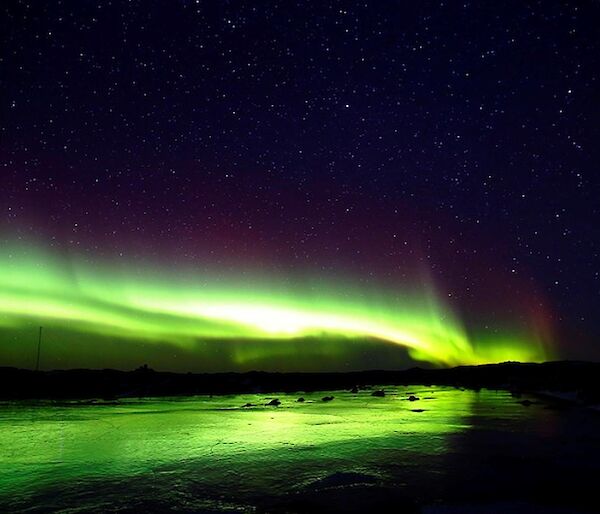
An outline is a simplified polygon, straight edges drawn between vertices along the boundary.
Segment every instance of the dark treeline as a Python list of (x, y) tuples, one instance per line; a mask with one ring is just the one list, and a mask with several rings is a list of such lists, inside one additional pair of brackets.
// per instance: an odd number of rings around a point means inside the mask
[(504, 388), (516, 391), (574, 391), (581, 402), (600, 402), (600, 363), (561, 361), (538, 364), (508, 363), (438, 369), (414, 368), (396, 371), (379, 370), (341, 373), (287, 373), (265, 372), (230, 373), (189, 373), (185, 374), (155, 371), (143, 366), (134, 371), (76, 369), (72, 370), (37, 371), (5, 367), (0, 369), (0, 398), (5, 400), (26, 399), (114, 399), (122, 397), (171, 396), (183, 395), (288, 392), (339, 390), (376, 385), (447, 385), (474, 389), (483, 388)]

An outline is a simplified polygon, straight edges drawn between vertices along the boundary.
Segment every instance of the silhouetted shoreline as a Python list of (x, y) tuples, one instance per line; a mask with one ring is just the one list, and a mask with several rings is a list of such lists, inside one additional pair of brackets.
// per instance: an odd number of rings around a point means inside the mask
[(562, 395), (565, 400), (591, 404), (600, 403), (600, 363), (573, 361), (559, 361), (539, 364), (506, 363), (438, 369), (413, 368), (395, 371), (379, 370), (331, 373), (287, 373), (265, 372), (229, 373), (185, 373), (161, 372), (142, 367), (133, 371), (76, 369), (70, 370), (36, 371), (0, 366), (0, 399), (7, 400), (30, 399), (113, 399), (131, 397), (145, 397), (234, 394), (251, 392), (255, 393), (320, 391), (365, 388), (375, 385), (443, 385), (474, 389), (484, 388), (508, 389), (514, 392), (556, 393), (571, 393)]

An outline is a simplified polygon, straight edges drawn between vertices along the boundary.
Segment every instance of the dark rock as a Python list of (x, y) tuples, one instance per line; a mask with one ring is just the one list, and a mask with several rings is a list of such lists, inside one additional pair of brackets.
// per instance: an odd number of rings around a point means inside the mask
[(532, 405), (534, 403), (531, 401), (526, 399), (519, 402), (517, 402), (524, 406), (528, 407)]
[(323, 403), (324, 402), (328, 402), (333, 400), (334, 398), (334, 396), (326, 396), (322, 398)]
[(243, 405), (242, 408), (248, 408), (256, 406), (256, 405), (251, 403), (247, 403)]
[(276, 398), (274, 399), (273, 399), (265, 405), (268, 406), (278, 406), (282, 403)]
[(412, 412), (421, 413), (419, 412), (423, 412), (426, 410), (424, 409), (411, 409)]
[(408, 399), (408, 401), (415, 401), (419, 400), (419, 398), (413, 395), (410, 395)]
[(297, 402), (301, 402), (299, 403), (305, 402), (305, 401), (304, 397), (301, 397), (297, 399)]
[(356, 394), (360, 391), (359, 390), (357, 386), (355, 386), (351, 389), (351, 393)]
[(371, 396), (378, 397), (384, 397), (385, 395), (385, 393), (383, 389), (379, 390), (377, 390), (372, 393)]

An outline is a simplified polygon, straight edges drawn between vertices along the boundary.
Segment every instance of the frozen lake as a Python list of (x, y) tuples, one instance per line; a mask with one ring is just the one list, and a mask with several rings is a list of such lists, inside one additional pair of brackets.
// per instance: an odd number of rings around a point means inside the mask
[[(360, 490), (396, 491), (411, 499), (426, 512), (454, 512), (455, 506), (475, 505), (475, 512), (500, 512), (504, 507), (531, 512), (585, 512), (584, 506), (593, 496), (596, 478), (600, 475), (600, 415), (577, 409), (557, 409), (535, 399), (528, 407), (505, 391), (474, 391), (440, 387), (385, 387), (386, 397), (371, 397), (371, 391), (256, 395), (121, 400), (115, 404), (53, 403), (0, 403), (0, 511), (65, 511), (142, 509), (152, 511), (244, 512), (263, 509), (277, 511), (278, 505), (311, 495), (315, 491), (355, 487)], [(265, 405), (274, 397), (282, 402), (276, 407)], [(330, 402), (321, 401), (327, 394), (336, 397)], [(420, 400), (409, 401), (411, 393)]]

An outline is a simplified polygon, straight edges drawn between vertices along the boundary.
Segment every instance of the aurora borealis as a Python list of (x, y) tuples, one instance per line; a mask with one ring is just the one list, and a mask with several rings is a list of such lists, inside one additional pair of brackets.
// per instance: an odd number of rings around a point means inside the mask
[(0, 9), (0, 72), (7, 80), (0, 81), (0, 365), (34, 368), (38, 329), (43, 326), (41, 368), (135, 368), (143, 364), (165, 371), (335, 371), (560, 359), (600, 359), (600, 233), (599, 126), (596, 119), (600, 63), (597, 3), (366, 2), (349, 4), (329, 1), (251, 3), (190, 1), (60, 2), (11, 0)]
[(0, 512), (359, 512), (564, 512), (584, 514), (598, 509), (597, 478), (600, 474), (600, 78), (600, 1), (560, 0), (436, 1), (328, 0), (3, 0), (0, 4)]
[[(328, 345), (331, 341), (374, 340), (406, 348), (412, 359), (438, 365), (479, 364), (501, 360), (542, 361), (548, 356), (542, 342), (525, 333), (515, 336), (501, 334), (491, 341), (472, 340), (458, 318), (439, 299), (434, 290), (406, 293), (360, 288), (348, 283), (328, 283), (321, 280), (281, 281), (266, 278), (234, 277), (216, 273), (181, 277), (161, 271), (147, 271), (121, 266), (118, 270), (105, 266), (84, 264), (73, 258), (66, 263), (52, 253), (31, 247), (13, 247), (0, 255), (0, 323), (4, 328), (29, 330), (37, 324), (53, 329), (74, 331), (81, 335), (77, 345), (86, 345), (85, 336), (92, 334), (117, 339), (125, 349), (132, 342), (157, 343), (190, 348), (199, 340), (216, 342), (224, 353), (232, 352), (232, 362), (238, 366), (245, 364), (244, 344), (253, 343), (254, 350), (268, 355), (278, 345), (285, 346), (294, 341), (303, 343), (282, 350), (286, 358), (302, 357), (303, 345)], [(24, 352), (31, 352), (30, 346), (25, 345)]]

